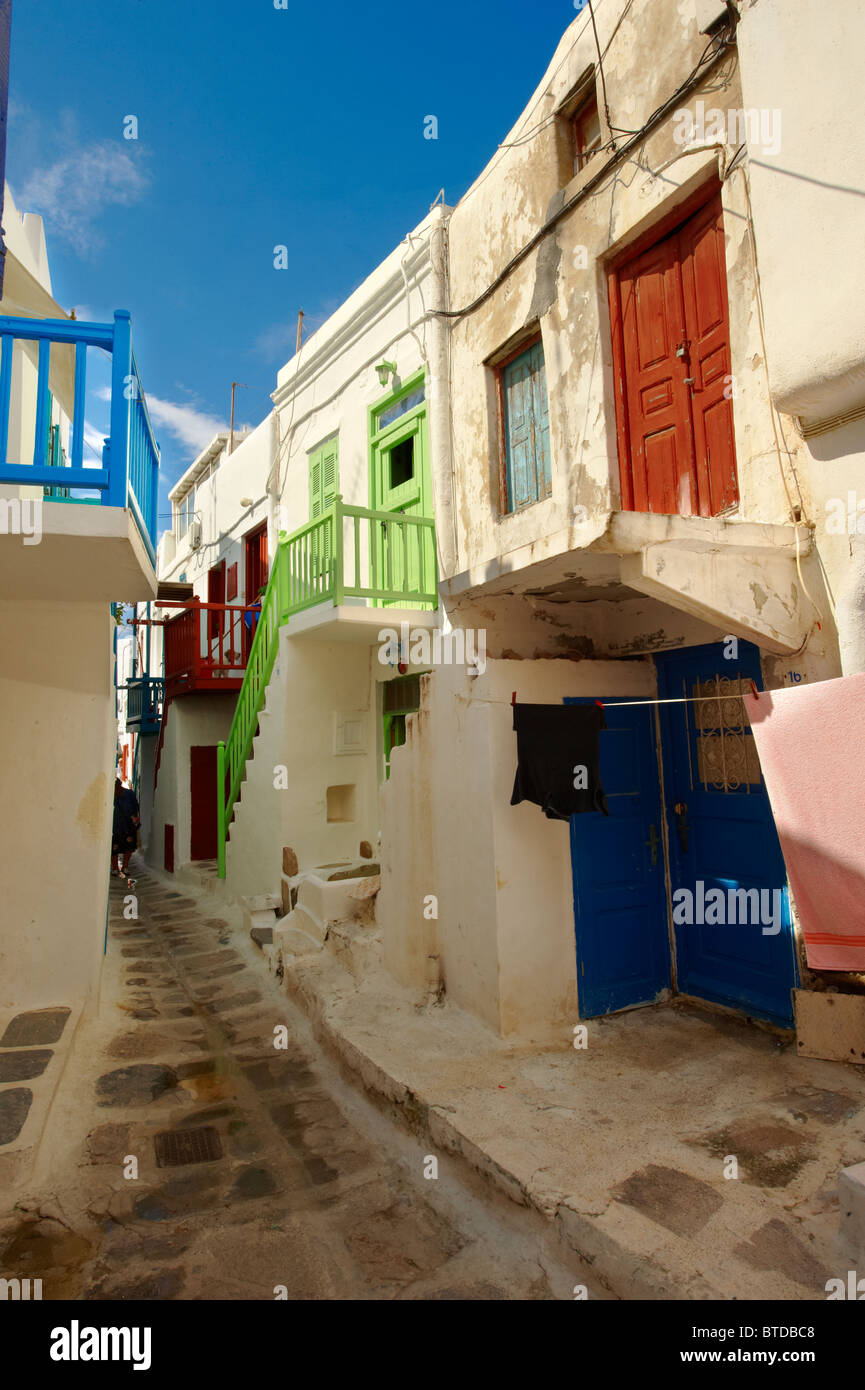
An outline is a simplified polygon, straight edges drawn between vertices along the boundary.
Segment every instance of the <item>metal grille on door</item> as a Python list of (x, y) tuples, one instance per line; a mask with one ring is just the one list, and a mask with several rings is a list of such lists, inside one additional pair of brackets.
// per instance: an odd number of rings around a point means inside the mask
[(698, 773), (705, 790), (750, 793), (751, 785), (760, 786), (762, 778), (758, 757), (742, 697), (743, 681), (741, 677), (716, 677), (695, 683), (691, 688), (695, 721)]

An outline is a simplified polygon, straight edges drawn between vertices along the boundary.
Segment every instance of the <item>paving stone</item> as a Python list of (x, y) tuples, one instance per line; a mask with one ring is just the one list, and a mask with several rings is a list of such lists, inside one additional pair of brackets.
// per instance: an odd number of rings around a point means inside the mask
[(0, 1145), (5, 1145), (14, 1141), (20, 1133), (26, 1120), (33, 1098), (33, 1092), (27, 1088), (16, 1088), (0, 1092)]
[(237, 1158), (253, 1157), (259, 1153), (263, 1146), (261, 1135), (249, 1127), (246, 1121), (238, 1119), (231, 1119), (228, 1124), (228, 1130), (227, 1145), (230, 1156)]
[(197, 1059), (174, 1066), (179, 1080), (184, 1080), (194, 1077), (208, 1074), (215, 1069), (215, 1063), (213, 1057)]
[(185, 1270), (178, 1268), (153, 1273), (140, 1279), (118, 1283), (107, 1283), (100, 1285), (88, 1292), (87, 1300), (122, 1301), (164, 1301), (176, 1299), (180, 1296), (185, 1280)]
[(130, 1261), (139, 1259), (149, 1263), (153, 1260), (174, 1259), (184, 1254), (193, 1242), (193, 1236), (187, 1232), (164, 1233), (144, 1232), (117, 1226), (109, 1234), (106, 1253), (109, 1261)]
[(246, 970), (246, 966), (241, 960), (241, 962), (220, 966), (205, 972), (203, 978), (207, 980), (211, 980), (229, 976), (240, 972)]
[(256, 990), (250, 990), (221, 999), (208, 1002), (203, 1006), (210, 1012), (220, 1014), (229, 1012), (261, 1001), (261, 993)]
[(210, 1123), (214, 1121), (236, 1116), (239, 1108), (235, 1105), (227, 1104), (225, 1105), (208, 1107), (183, 1117), (175, 1123), (175, 1128), (181, 1129)]
[(42, 1075), (54, 1053), (51, 1049), (0, 1053), (0, 1083), (13, 1082), (32, 1079)]
[(147, 1104), (178, 1084), (177, 1073), (169, 1066), (142, 1064), (117, 1069), (101, 1076), (96, 1084), (101, 1106)]
[(743, 1242), (735, 1248), (735, 1254), (756, 1270), (779, 1272), (812, 1291), (814, 1297), (825, 1298), (825, 1283), (831, 1277), (838, 1274), (838, 1270), (827, 1270), (782, 1221), (776, 1218), (768, 1222), (753, 1234), (748, 1242)]
[(786, 1104), (794, 1119), (812, 1118), (828, 1125), (834, 1125), (845, 1119), (853, 1118), (862, 1108), (858, 1098), (848, 1093), (803, 1086), (794, 1088), (787, 1092), (771, 1098), (777, 1103)]
[(131, 1126), (127, 1124), (107, 1123), (97, 1127), (88, 1134), (87, 1145), (91, 1163), (121, 1163), (130, 1151), (130, 1142)]
[(57, 1043), (61, 1037), (71, 1010), (64, 1008), (56, 1008), (25, 1012), (14, 1017), (7, 1026), (0, 1041), (0, 1047), (38, 1046)]
[(213, 1206), (219, 1199), (219, 1192), (223, 1179), (222, 1168), (208, 1165), (183, 1176), (171, 1179), (158, 1188), (141, 1196), (134, 1204), (134, 1214), (146, 1220), (163, 1220), (195, 1213)]
[(264, 1166), (253, 1166), (244, 1169), (240, 1172), (228, 1194), (228, 1200), (244, 1200), (272, 1195), (279, 1190), (277, 1181), (271, 1170)]
[(690, 1141), (707, 1148), (713, 1156), (723, 1159), (728, 1155), (735, 1155), (738, 1161), (740, 1177), (756, 1186), (778, 1188), (787, 1186), (797, 1175), (813, 1154), (813, 1143), (807, 1132), (782, 1123), (767, 1122), (765, 1114), (758, 1117), (741, 1117), (722, 1129)]
[(361, 1263), (370, 1279), (387, 1283), (405, 1283), (437, 1269), (461, 1250), (465, 1243), (457, 1231), (431, 1208), (402, 1197), (383, 1210), (376, 1211), (350, 1228), (346, 1236), (346, 1245), (354, 1257)]
[(723, 1204), (723, 1198), (708, 1184), (678, 1170), (654, 1164), (649, 1164), (615, 1188), (612, 1194), (617, 1200), (639, 1211), (653, 1221), (678, 1235), (693, 1237), (698, 1234)]
[(303, 1089), (317, 1085), (317, 1079), (306, 1063), (297, 1056), (293, 1056), (287, 1050), (278, 1052), (274, 1058), (258, 1061), (250, 1065), (244, 1066), (244, 1073), (247, 1079), (257, 1090), (278, 1089)]

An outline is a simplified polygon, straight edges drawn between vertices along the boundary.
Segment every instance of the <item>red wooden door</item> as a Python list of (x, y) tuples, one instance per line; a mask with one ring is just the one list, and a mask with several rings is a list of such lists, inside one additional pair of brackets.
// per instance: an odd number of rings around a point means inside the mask
[[(222, 560), (208, 571), (208, 590), (207, 603), (224, 604), (226, 600), (226, 561)], [(209, 653), (211, 660), (219, 662), (224, 628), (224, 614), (214, 610), (208, 610), (207, 623)]]
[(719, 194), (674, 231), (636, 255), (616, 270), (612, 298), (614, 318), (614, 367), (622, 384), (617, 396), (623, 503), (624, 509), (683, 515), (715, 515), (738, 500), (731, 400), (729, 396), (729, 333), (721, 203)]
[[(257, 601), (260, 587), (266, 586), (268, 577), (267, 525), (263, 524), (245, 537), (245, 605), (251, 605)], [(244, 662), (248, 660), (252, 639), (252, 627), (247, 624), (244, 616), (244, 636), (243, 640)]]
[(166, 872), (173, 873), (175, 868), (174, 857), (174, 826), (171, 824), (164, 824), (164, 868)]
[(674, 514), (692, 514), (697, 496), (689, 402), (682, 361), (675, 353), (686, 336), (684, 308), (676, 238), (668, 238), (645, 251), (619, 271), (632, 497), (629, 509)]
[(738, 494), (731, 393), (728, 307), (722, 209), (719, 196), (687, 222), (678, 236), (682, 274), (686, 324), (689, 341), (688, 355), (694, 443), (697, 466), (699, 515), (712, 516), (738, 502)]
[(217, 750), (215, 745), (190, 747), (190, 783), (191, 803), (190, 860), (212, 859), (217, 857)]

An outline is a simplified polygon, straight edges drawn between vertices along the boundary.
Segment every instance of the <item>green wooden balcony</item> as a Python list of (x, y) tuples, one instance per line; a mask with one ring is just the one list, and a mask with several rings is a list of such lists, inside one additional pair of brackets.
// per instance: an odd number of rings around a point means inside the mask
[(289, 535), (283, 532), (280, 537), (228, 739), (218, 745), (218, 841), (219, 875), (225, 877), (225, 836), (239, 792), (278, 648), (280, 628), (301, 612), (328, 604), (337, 609), (350, 602), (379, 609), (435, 610), (437, 606), (437, 566), (434, 521), (430, 518), (347, 505), (339, 494), (327, 511)]

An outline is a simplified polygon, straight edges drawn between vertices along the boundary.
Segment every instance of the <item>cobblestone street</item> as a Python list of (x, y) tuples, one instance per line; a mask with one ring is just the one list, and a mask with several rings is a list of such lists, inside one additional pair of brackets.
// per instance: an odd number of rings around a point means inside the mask
[(230, 943), (226, 921), (201, 916), (194, 902), (137, 871), (138, 920), (122, 916), (131, 889), (113, 879), (105, 982), (96, 1050), (80, 1037), (54, 1106), (40, 1166), (33, 1190), (0, 1229), (3, 1270), (43, 1280), (43, 1298), (126, 1299), (456, 1299), (551, 1298), (543, 1269), (471, 1201), (451, 1200), (441, 1179), (424, 1181), (421, 1162), (382, 1115), (361, 1128), (350, 1093), (324, 1079), (312, 1048), (300, 1042), (271, 980)]

